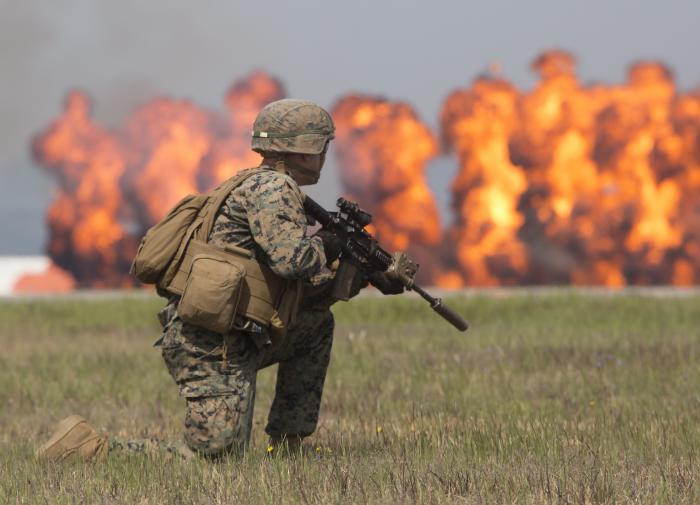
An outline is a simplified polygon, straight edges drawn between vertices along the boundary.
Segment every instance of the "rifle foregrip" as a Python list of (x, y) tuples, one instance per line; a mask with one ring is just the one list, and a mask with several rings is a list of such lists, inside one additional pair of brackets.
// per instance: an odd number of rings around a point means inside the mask
[(451, 323), (454, 327), (463, 332), (467, 330), (469, 326), (467, 322), (458, 314), (450, 308), (442, 303), (442, 300), (438, 299), (436, 304), (432, 305), (433, 310), (446, 320)]

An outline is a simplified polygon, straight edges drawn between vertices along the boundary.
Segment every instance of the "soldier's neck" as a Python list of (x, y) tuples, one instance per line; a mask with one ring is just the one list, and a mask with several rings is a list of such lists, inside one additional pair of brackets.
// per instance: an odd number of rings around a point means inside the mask
[(264, 156), (261, 162), (260, 167), (264, 167), (272, 169), (276, 169), (277, 163), (279, 162), (283, 162), (283, 158), (279, 157), (266, 156), (265, 158)]

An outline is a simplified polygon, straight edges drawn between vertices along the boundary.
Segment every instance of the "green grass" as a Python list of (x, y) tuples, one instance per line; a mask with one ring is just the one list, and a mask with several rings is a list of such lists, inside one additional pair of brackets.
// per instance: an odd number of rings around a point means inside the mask
[(57, 465), (34, 459), (33, 451), (48, 435), (57, 419), (79, 412), (102, 430), (128, 437), (180, 438), (184, 407), (153, 343), (160, 334), (154, 314), (163, 303), (154, 296), (87, 300), (43, 300), (0, 303), (0, 503), (465, 503), (469, 504), (700, 503), (700, 297), (594, 296), (565, 291), (558, 294), (452, 298), (451, 305), (469, 318), (472, 328), (464, 335), (453, 330), (418, 299), (365, 297), (336, 305), (336, 336), (318, 431), (307, 440), (308, 454), (292, 459), (266, 457), (263, 429), (274, 386), (274, 368), (260, 372), (252, 446), (245, 456), (216, 463), (118, 455), (98, 464), (75, 462)]

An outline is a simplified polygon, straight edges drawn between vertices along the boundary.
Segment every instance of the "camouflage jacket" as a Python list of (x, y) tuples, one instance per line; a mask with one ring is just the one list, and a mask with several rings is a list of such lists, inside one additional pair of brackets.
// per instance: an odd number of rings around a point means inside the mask
[[(247, 179), (230, 194), (221, 208), (210, 233), (209, 243), (222, 247), (228, 243), (254, 252), (258, 261), (266, 264), (277, 274), (284, 278), (305, 280), (305, 294), (301, 308), (311, 310), (327, 310), (335, 300), (330, 298), (332, 272), (325, 268), (326, 258), (320, 237), (307, 235), (308, 222), (303, 207), (303, 194), (290, 176), (270, 168)], [(175, 319), (179, 297), (173, 296), (157, 316), (164, 328)]]
[(308, 237), (306, 233), (308, 224), (303, 205), (303, 195), (295, 182), (289, 175), (269, 169), (249, 177), (228, 196), (215, 221), (209, 239), (210, 244), (218, 246), (234, 245), (254, 252), (258, 261), (266, 264), (278, 275), (284, 278), (309, 280), (321, 272), (326, 260), (321, 239), (315, 236)]

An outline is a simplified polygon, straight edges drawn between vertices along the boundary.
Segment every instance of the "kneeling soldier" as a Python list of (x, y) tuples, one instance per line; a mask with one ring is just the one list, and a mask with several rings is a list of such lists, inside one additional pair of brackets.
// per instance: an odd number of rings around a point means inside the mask
[[(323, 266), (333, 264), (341, 252), (338, 238), (326, 233), (307, 236), (308, 223), (299, 186), (314, 184), (318, 181), (330, 140), (334, 138), (334, 127), (330, 114), (315, 104), (304, 100), (287, 99), (270, 103), (260, 112), (254, 123), (252, 149), (264, 156), (260, 166), (243, 172), (245, 176), (230, 192), (216, 214), (207, 243), (221, 250), (245, 250), (255, 262), (272, 273), (266, 277), (271, 283), (285, 283), (287, 291), (296, 294), (294, 314), (285, 321), (274, 321), (267, 327), (253, 317), (237, 316), (232, 330), (223, 333), (187, 321), (178, 295), (170, 294), (168, 304), (158, 315), (165, 332), (159, 342), (166, 365), (187, 403), (184, 427), (184, 444), (153, 440), (123, 440), (98, 433), (81, 417), (71, 416), (60, 423), (56, 432), (38, 452), (54, 460), (74, 454), (91, 459), (116, 450), (147, 452), (152, 450), (165, 451), (187, 456), (193, 453), (212, 458), (243, 450), (250, 440), (257, 370), (279, 362), (275, 395), (265, 429), (274, 448), (283, 443), (293, 450), (316, 429), (324, 382), (331, 352), (334, 322), (330, 307), (335, 300), (330, 296), (332, 272)], [(275, 328), (284, 325), (284, 337)], [(302, 287), (303, 291), (291, 289), (292, 285)]]

